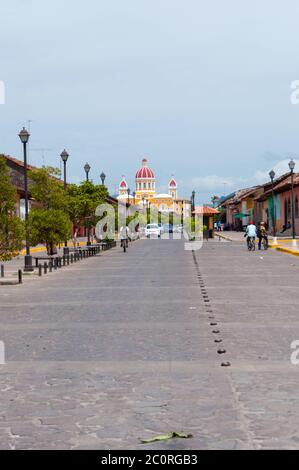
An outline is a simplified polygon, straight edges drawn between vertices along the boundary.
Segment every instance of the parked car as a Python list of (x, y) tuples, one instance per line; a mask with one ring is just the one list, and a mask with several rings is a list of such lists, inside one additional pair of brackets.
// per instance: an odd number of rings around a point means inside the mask
[(160, 229), (158, 224), (147, 224), (145, 229), (145, 233), (146, 237), (155, 236), (160, 237), (161, 235), (161, 229)]

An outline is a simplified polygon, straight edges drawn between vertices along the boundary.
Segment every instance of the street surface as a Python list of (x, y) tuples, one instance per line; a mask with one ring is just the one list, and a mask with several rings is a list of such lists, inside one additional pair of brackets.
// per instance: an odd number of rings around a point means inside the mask
[[(291, 365), (291, 342), (299, 338), (299, 258), (272, 250), (249, 253), (242, 243), (208, 241), (198, 252), (184, 251), (184, 242), (175, 240), (141, 240), (130, 245), (128, 252), (123, 254), (119, 247), (19, 286), (0, 286), (0, 340), (6, 344), (6, 364), (0, 366), (0, 449), (222, 449), (299, 448), (299, 365)], [(146, 445), (140, 443), (139, 438), (146, 438), (174, 431), (183, 431), (194, 436), (189, 439), (177, 439)], [(231, 363), (226, 368), (220, 363)]]

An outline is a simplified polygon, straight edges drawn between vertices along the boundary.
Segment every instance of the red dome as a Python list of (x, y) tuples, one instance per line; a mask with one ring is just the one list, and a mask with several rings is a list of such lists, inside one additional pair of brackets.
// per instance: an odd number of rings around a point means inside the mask
[(173, 179), (172, 179), (169, 184), (169, 187), (176, 187), (177, 185), (176, 181)]
[(119, 186), (121, 189), (127, 188), (128, 186), (124, 176), (123, 176)]
[(155, 178), (153, 171), (147, 166), (147, 159), (144, 158), (142, 161), (142, 167), (137, 170), (135, 178)]

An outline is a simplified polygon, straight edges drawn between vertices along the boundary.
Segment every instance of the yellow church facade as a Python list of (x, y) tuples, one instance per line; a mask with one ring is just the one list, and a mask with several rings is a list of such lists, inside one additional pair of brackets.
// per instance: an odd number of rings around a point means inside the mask
[(191, 213), (191, 201), (183, 198), (178, 198), (178, 186), (173, 176), (168, 183), (168, 193), (156, 193), (156, 179), (154, 173), (148, 165), (148, 161), (145, 157), (142, 161), (141, 167), (137, 171), (135, 177), (135, 191), (131, 193), (128, 185), (124, 176), (123, 176), (119, 186), (119, 194), (118, 199), (131, 204), (140, 205), (145, 208), (154, 208), (162, 213), (168, 213), (172, 212), (183, 217), (188, 217)]

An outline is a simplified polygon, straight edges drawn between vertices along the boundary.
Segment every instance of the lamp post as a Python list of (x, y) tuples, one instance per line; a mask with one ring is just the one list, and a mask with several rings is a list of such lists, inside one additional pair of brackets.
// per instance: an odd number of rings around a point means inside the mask
[(130, 203), (130, 188), (128, 188), (127, 191), (128, 196), (127, 201), (128, 207)]
[(296, 238), (295, 223), (295, 219), (294, 200), (294, 173), (295, 163), (293, 159), (291, 159), (290, 163), (289, 161), (289, 166), (291, 173), (291, 186), (292, 206), (292, 246), (296, 247)]
[[(193, 228), (195, 232), (195, 213), (194, 215), (195, 207), (195, 192), (193, 189), (191, 196), (191, 216), (192, 224), (191, 231), (191, 233)], [(195, 234), (194, 232), (194, 236), (195, 238)]]
[(195, 191), (192, 191), (191, 198), (191, 211), (193, 212), (195, 209)]
[[(90, 230), (88, 218), (86, 216), (85, 221), (85, 228), (87, 228), (87, 246), (91, 245), (90, 240)], [(86, 182), (89, 182), (89, 173), (91, 169), (91, 167), (87, 162), (84, 167), (85, 172), (86, 176)], [(86, 231), (85, 234), (86, 236)]]
[(274, 191), (274, 186), (273, 181), (274, 183), (275, 174), (274, 170), (270, 170), (269, 175), (271, 180), (272, 196), (272, 216), (273, 234), (273, 244), (277, 245), (276, 228), (276, 215), (275, 210)]
[(87, 162), (84, 167), (84, 168), (86, 175), (86, 181), (89, 181), (89, 173), (91, 168), (89, 164)]
[[(63, 160), (64, 170), (64, 190), (66, 191), (67, 184), (66, 177), (66, 164), (69, 156), (68, 152), (64, 149), (60, 155), (62, 162)], [(65, 240), (65, 245), (63, 251), (64, 256), (68, 256), (69, 254), (68, 242), (69, 241)]]
[(25, 228), (26, 234), (25, 232), (26, 244), (26, 254), (24, 260), (24, 271), (27, 272), (35, 270), (32, 265), (32, 257), (30, 254), (30, 236), (29, 232), (28, 213), (28, 187), (27, 164), (27, 145), (30, 135), (24, 126), (23, 128), (19, 133), (19, 137), (23, 145), (24, 165), (24, 182), (25, 204)]
[(63, 162), (64, 168), (64, 189), (66, 189), (66, 164), (69, 156), (68, 152), (64, 149), (60, 155)]
[(100, 176), (102, 184), (103, 185), (104, 185), (106, 177), (105, 173), (103, 171)]
[(135, 201), (136, 193), (137, 192), (133, 191), (133, 202), (135, 206)]

